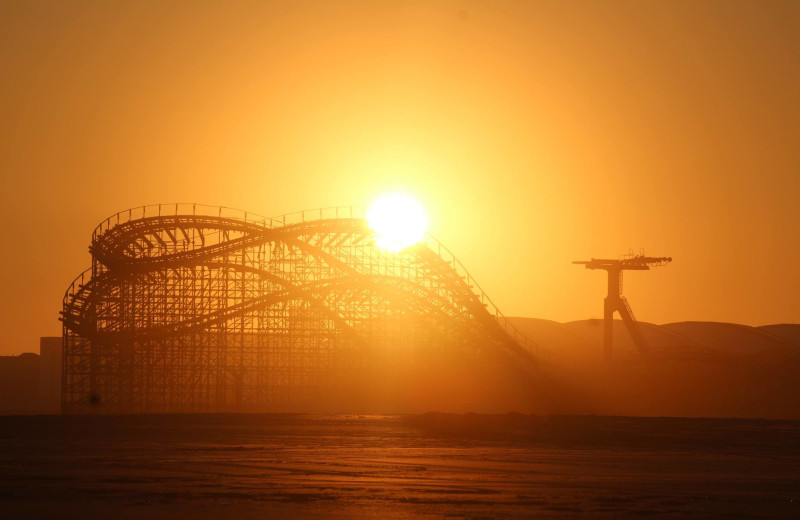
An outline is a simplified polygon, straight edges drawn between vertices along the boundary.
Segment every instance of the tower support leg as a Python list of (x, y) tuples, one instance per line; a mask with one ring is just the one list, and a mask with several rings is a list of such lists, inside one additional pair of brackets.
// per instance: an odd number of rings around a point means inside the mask
[(603, 355), (604, 361), (609, 362), (612, 360), (613, 343), (613, 315), (616, 308), (615, 302), (610, 298), (606, 298), (604, 301), (604, 326), (603, 349)]
[(626, 299), (623, 297), (621, 300), (621, 305), (619, 306), (619, 310), (622, 320), (635, 344), (639, 353), (644, 356), (648, 351), (646, 341), (640, 327), (633, 316)]

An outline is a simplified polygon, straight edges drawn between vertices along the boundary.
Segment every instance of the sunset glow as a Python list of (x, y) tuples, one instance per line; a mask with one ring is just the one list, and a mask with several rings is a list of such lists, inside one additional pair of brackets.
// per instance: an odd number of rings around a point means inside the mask
[(420, 203), (406, 194), (393, 193), (382, 196), (372, 203), (367, 212), (367, 219), (370, 227), (376, 234), (376, 246), (394, 252), (398, 252), (423, 240), (427, 225), (427, 217)]
[(380, 518), (594, 519), (650, 517), (800, 519), (800, 250), (800, 0), (182, 0), (174, 1), (0, 0), (0, 219), (5, 226), (0, 257), (0, 496), (4, 518), (111, 518), (119, 510), (129, 518)]

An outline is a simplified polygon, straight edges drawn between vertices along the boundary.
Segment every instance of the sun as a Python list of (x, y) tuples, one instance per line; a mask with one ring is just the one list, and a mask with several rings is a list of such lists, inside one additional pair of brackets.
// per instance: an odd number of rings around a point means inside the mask
[(410, 196), (399, 193), (390, 193), (382, 196), (375, 200), (366, 212), (366, 216), (369, 227), (376, 233), (376, 245), (381, 248), (393, 252), (398, 252), (410, 246), (423, 241), (427, 225), (427, 217), (420, 203)]

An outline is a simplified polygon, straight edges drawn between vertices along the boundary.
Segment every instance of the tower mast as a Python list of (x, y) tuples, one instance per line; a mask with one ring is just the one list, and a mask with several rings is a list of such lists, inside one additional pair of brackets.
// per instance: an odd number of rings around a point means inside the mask
[(592, 259), (588, 261), (576, 261), (572, 263), (584, 265), (586, 269), (599, 269), (606, 270), (608, 274), (608, 288), (607, 295), (604, 301), (604, 322), (603, 353), (604, 359), (609, 362), (612, 358), (613, 346), (613, 318), (614, 312), (619, 312), (623, 322), (639, 352), (643, 354), (647, 352), (647, 344), (630, 307), (626, 299), (622, 294), (623, 270), (648, 270), (652, 267), (664, 266), (672, 261), (672, 257), (647, 257), (642, 253), (638, 255), (630, 254), (620, 259)]

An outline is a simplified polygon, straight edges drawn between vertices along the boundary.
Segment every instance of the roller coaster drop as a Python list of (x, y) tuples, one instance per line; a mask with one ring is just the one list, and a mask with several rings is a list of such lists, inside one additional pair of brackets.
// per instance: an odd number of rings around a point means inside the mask
[[(535, 365), (536, 346), (516, 332), (448, 250), (432, 237), (397, 254), (378, 249), (360, 208), (331, 208), (270, 219), (235, 210), (188, 204), (145, 206), (116, 214), (95, 229), (90, 248), (93, 263), (66, 291), (63, 308), (64, 348), (62, 408), (66, 413), (322, 410), (348, 402), (365, 409), (380, 403), (380, 397), (398, 399), (397, 388), (429, 385), (462, 359), (472, 358), (501, 372), (529, 373)], [(420, 370), (434, 375), (420, 380)]]

